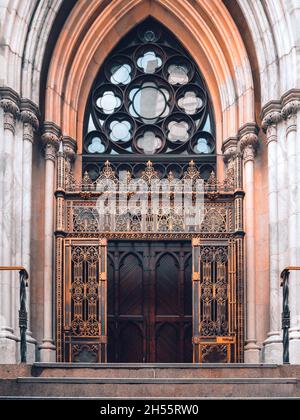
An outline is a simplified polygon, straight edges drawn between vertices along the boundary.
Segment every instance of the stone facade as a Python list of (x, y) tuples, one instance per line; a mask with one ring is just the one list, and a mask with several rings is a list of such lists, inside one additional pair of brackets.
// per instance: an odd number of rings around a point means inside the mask
[[(246, 335), (245, 362), (282, 362), (280, 271), (288, 265), (300, 265), (300, 143), (296, 141), (300, 134), (300, 8), (299, 1), (202, 0), (198, 2), (186, 0), (114, 0), (110, 2), (95, 0), (70, 1), (66, 0), (37, 0), (27, 1), (2, 0), (0, 7), (0, 191), (0, 265), (24, 265), (30, 273), (30, 327), (28, 332), (29, 360), (55, 361), (53, 278), (54, 191), (56, 155), (61, 137), (69, 149), (69, 159), (74, 160), (76, 149), (75, 172), (80, 172), (81, 166), (83, 116), (91, 86), (105, 57), (128, 30), (150, 15), (163, 23), (177, 36), (193, 57), (203, 74), (210, 92), (215, 114), (219, 174), (224, 173), (224, 166), (229, 165), (233, 155), (241, 153), (243, 160), (245, 202), (246, 256)], [(15, 274), (2, 271), (0, 286), (0, 353), (2, 362), (15, 363), (19, 360), (18, 301), (18, 284)], [(291, 297), (290, 363), (300, 363), (300, 276), (293, 272), (290, 279)]]

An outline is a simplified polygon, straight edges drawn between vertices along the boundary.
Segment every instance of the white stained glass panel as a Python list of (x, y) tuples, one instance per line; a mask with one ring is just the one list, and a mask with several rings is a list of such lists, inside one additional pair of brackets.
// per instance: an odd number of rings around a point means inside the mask
[(196, 113), (200, 108), (203, 104), (203, 102), (201, 98), (197, 96), (195, 92), (193, 91), (189, 91), (185, 92), (184, 96), (178, 100), (178, 104), (180, 108), (184, 109), (184, 111), (188, 114), (192, 115)]
[(153, 51), (149, 51), (143, 54), (143, 56), (138, 58), (137, 63), (139, 67), (143, 69), (145, 73), (149, 74), (153, 74), (162, 64), (162, 61), (160, 57), (156, 55), (157, 54)]
[(130, 65), (128, 64), (117, 64), (112, 66), (111, 71), (111, 76), (110, 81), (114, 84), (122, 84), (126, 85), (130, 83), (131, 79), (131, 72), (132, 70)]
[(110, 131), (111, 129), (110, 138), (114, 141), (126, 141), (130, 140), (131, 136), (131, 123), (128, 121), (112, 121), (110, 125)]
[(96, 137), (92, 139), (92, 141), (88, 147), (88, 152), (91, 153), (102, 153), (105, 151), (105, 147), (100, 138), (98, 137)]
[(196, 153), (203, 154), (208, 154), (212, 153), (212, 147), (208, 141), (204, 138), (199, 138), (197, 141), (197, 142), (194, 149)]
[(168, 139), (171, 141), (179, 141), (183, 142), (188, 140), (189, 136), (189, 135), (188, 131), (189, 127), (188, 123), (185, 121), (171, 121), (168, 125), (168, 131), (169, 131), (168, 135)]
[(103, 96), (99, 97), (96, 102), (98, 107), (102, 109), (105, 114), (112, 114), (115, 110), (116, 109), (120, 107), (121, 103), (121, 99), (115, 95), (113, 91), (107, 91), (103, 93)]
[(161, 116), (165, 116), (167, 109), (169, 112), (169, 108), (167, 102), (169, 98), (169, 94), (167, 90), (159, 88), (155, 83), (149, 82), (143, 84), (141, 88), (137, 89), (133, 89), (134, 92), (130, 92), (129, 98), (132, 99), (132, 104), (134, 111), (133, 116), (137, 115), (145, 119), (152, 120)]
[(177, 65), (173, 64), (168, 67), (168, 73), (169, 75), (168, 79), (169, 83), (173, 85), (178, 84), (183, 85), (189, 82), (188, 74), (188, 70), (186, 66), (182, 65)]
[(143, 136), (144, 137), (140, 137), (137, 141), (137, 146), (146, 154), (153, 154), (160, 148), (162, 144), (162, 140), (158, 137), (156, 136), (154, 132), (150, 131), (146, 131)]

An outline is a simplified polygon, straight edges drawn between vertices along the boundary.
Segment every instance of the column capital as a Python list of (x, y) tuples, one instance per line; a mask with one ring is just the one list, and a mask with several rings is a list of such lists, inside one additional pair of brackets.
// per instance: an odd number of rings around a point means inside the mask
[(270, 103), (269, 107), (265, 110), (267, 111), (261, 114), (264, 115), (262, 122), (262, 128), (265, 133), (266, 133), (266, 137), (267, 145), (274, 141), (277, 141), (277, 124), (282, 120), (281, 105), (278, 102), (274, 103)]
[(282, 119), (282, 114), (280, 110), (276, 109), (275, 109), (264, 115), (262, 122), (262, 129), (267, 133), (269, 127), (276, 126)]
[(223, 157), (224, 161), (226, 164), (232, 161), (236, 155), (237, 151), (238, 138), (236, 137), (229, 137), (223, 142), (222, 147)]
[(283, 106), (282, 113), (283, 119), (287, 121), (287, 134), (293, 131), (297, 131), (297, 115), (298, 111), (300, 108), (300, 101), (299, 99), (295, 99), (288, 102)]
[(29, 100), (21, 100), (21, 120), (23, 123), (23, 140), (28, 141), (33, 144), (34, 138), (34, 133), (38, 130), (39, 126), (39, 112), (37, 107)]
[(256, 154), (256, 148), (251, 144), (247, 144), (243, 149), (243, 157), (244, 163), (246, 163), (250, 161), (254, 161)]
[(44, 128), (42, 136), (42, 141), (44, 149), (45, 157), (46, 160), (51, 160), (55, 162), (56, 158), (56, 154), (59, 148), (60, 135), (60, 131), (59, 127), (55, 124), (50, 122), (45, 122), (44, 124)]
[(20, 102), (20, 98), (18, 94), (12, 89), (8, 87), (0, 87), (0, 105), (4, 110), (4, 112), (11, 113), (15, 115), (16, 117), (19, 115), (20, 109), (19, 110)]
[(77, 146), (77, 141), (72, 138), (68, 136), (63, 136), (62, 139), (64, 148), (64, 152), (66, 157), (70, 162), (74, 162), (75, 158), (76, 158)]
[(2, 96), (4, 92), (1, 92), (2, 99), (0, 101), (0, 107), (3, 108), (4, 112), (4, 129), (6, 130), (10, 130), (13, 134), (15, 131), (15, 124), (16, 120), (20, 115), (20, 111), (17, 97), (11, 94), (7, 94), (6, 96)]
[(256, 124), (257, 123), (249, 123), (240, 129), (239, 134), (239, 139), (240, 149), (243, 155), (244, 162), (253, 161), (256, 155), (256, 150), (257, 152), (259, 142), (258, 141), (258, 128)]
[(38, 108), (33, 102), (27, 99), (21, 99), (21, 107), (20, 105), (21, 113), (21, 120), (23, 121), (24, 125), (27, 124), (31, 125), (32, 129), (35, 131), (37, 131), (39, 127), (39, 123), (40, 115)]

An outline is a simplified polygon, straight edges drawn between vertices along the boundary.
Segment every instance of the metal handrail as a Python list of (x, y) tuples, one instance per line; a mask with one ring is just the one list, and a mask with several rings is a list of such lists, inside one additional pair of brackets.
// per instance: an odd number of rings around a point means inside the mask
[(28, 287), (28, 280), (29, 276), (27, 270), (22, 266), (0, 266), (0, 271), (19, 271), (20, 289), (20, 302), (19, 317), (20, 339), (20, 347), (21, 363), (27, 363), (27, 349), (26, 334), (27, 330), (28, 316), (26, 306), (26, 287)]
[(300, 271), (300, 266), (288, 266), (282, 271), (280, 276), (282, 280), (280, 285), (283, 287), (283, 292), (282, 315), (282, 319), (283, 341), (283, 363), (288, 365), (289, 361), (289, 337), (290, 319), (289, 296), (289, 279), (290, 271)]

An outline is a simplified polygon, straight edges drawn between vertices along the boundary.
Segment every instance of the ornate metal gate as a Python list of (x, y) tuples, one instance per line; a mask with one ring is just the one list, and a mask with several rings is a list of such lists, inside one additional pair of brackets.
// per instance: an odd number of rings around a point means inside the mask
[(237, 293), (235, 256), (234, 247), (234, 241), (230, 240), (222, 245), (202, 245), (200, 239), (197, 238), (192, 240), (193, 250), (193, 314), (193, 345), (194, 350), (193, 355), (194, 362), (202, 363), (211, 362), (233, 362), (237, 360), (237, 319), (236, 299)]
[(106, 332), (107, 316), (106, 311), (107, 291), (106, 254), (107, 248), (105, 239), (95, 241), (87, 240), (66, 239), (64, 242), (64, 253), (65, 269), (63, 287), (63, 296), (64, 304), (62, 337), (63, 335), (63, 360), (73, 362), (106, 362), (106, 352), (107, 336)]
[[(168, 214), (162, 213), (160, 206), (155, 215), (106, 213), (100, 220), (97, 211), (97, 200), (104, 191), (97, 188), (108, 180), (117, 186), (118, 177), (112, 166), (106, 162), (97, 180), (92, 182), (86, 175), (81, 183), (76, 182), (64, 153), (60, 151), (58, 159), (58, 182), (56, 194), (57, 217), (56, 236), (56, 317), (57, 361), (68, 361), (105, 362), (107, 342), (106, 286), (107, 282), (106, 257), (107, 241), (112, 239), (157, 240), (190, 240), (193, 252), (192, 282), (193, 290), (193, 360), (200, 363), (213, 362), (243, 362), (244, 309), (243, 286), (243, 236), (242, 215), (243, 193), (240, 187), (241, 181), (235, 183), (235, 175), (239, 169), (230, 168), (223, 183), (219, 184), (214, 175), (205, 183), (205, 198), (204, 217), (202, 223), (193, 230), (180, 219), (172, 206)], [(149, 183), (159, 176), (149, 162), (140, 176)], [(200, 175), (192, 161), (185, 172), (185, 179), (195, 179)], [(240, 167), (240, 160), (236, 158), (236, 168)], [(172, 202), (174, 192), (170, 192)], [(105, 194), (112, 192), (106, 189)]]

